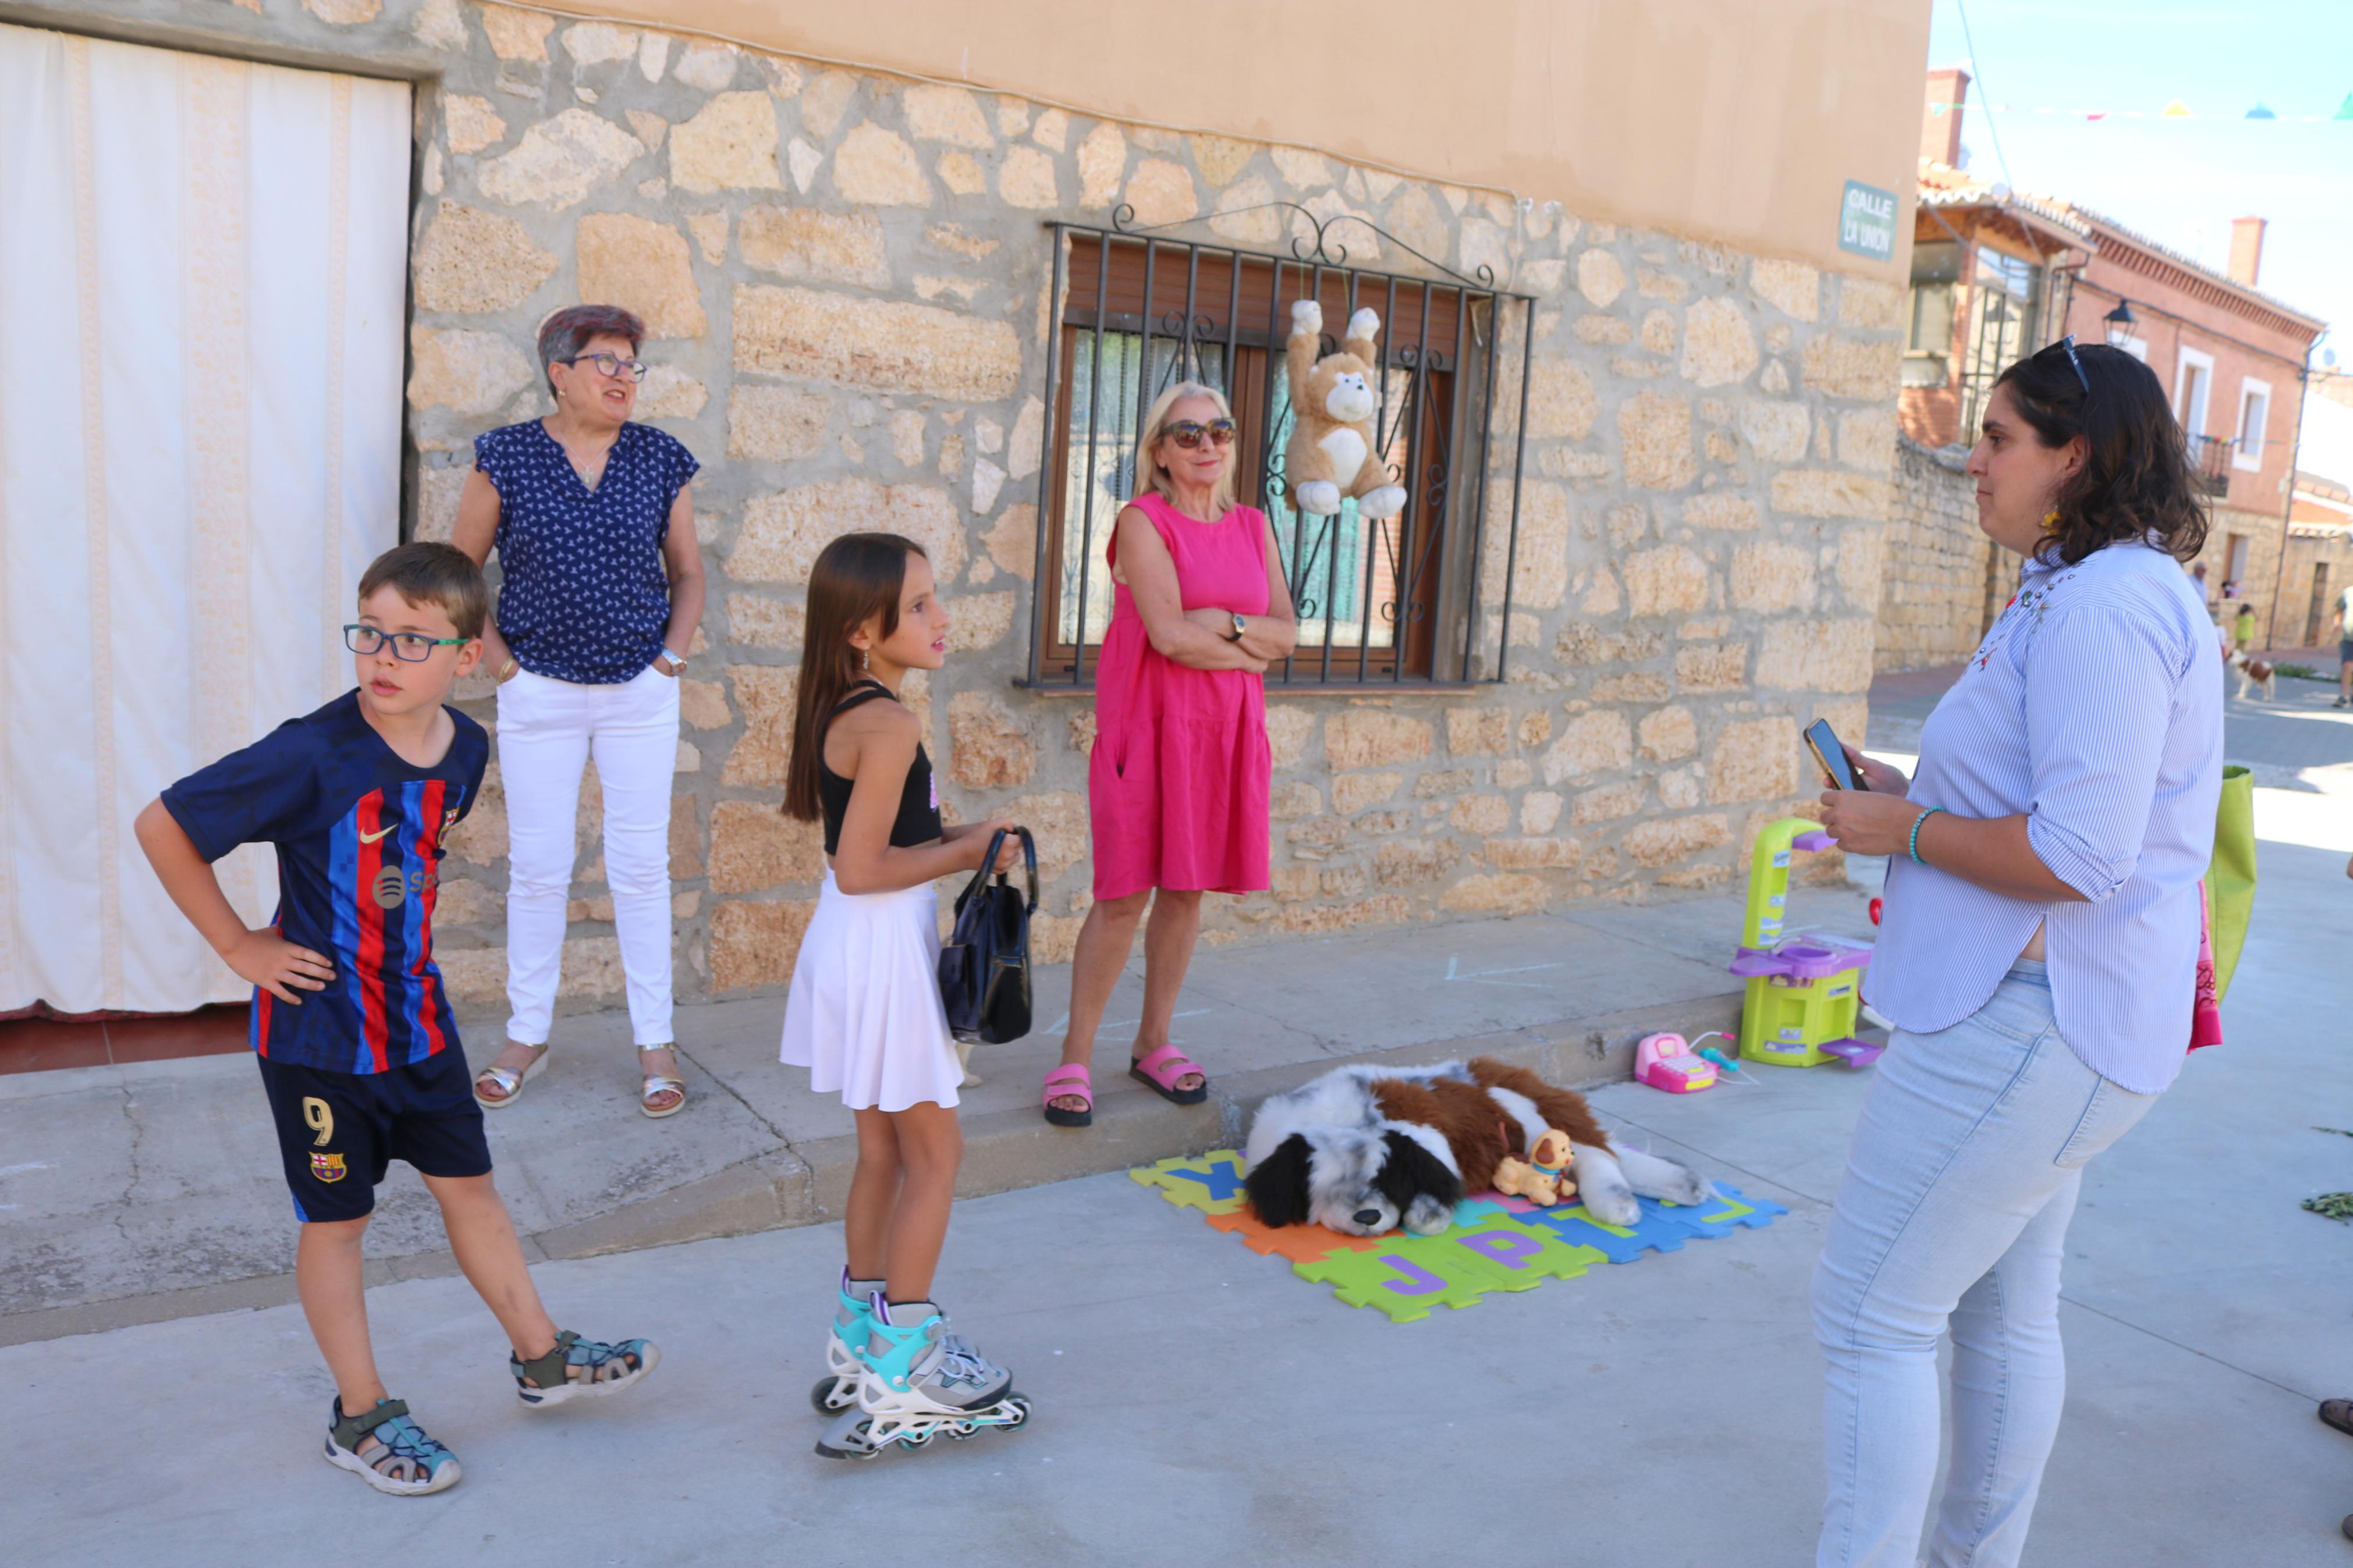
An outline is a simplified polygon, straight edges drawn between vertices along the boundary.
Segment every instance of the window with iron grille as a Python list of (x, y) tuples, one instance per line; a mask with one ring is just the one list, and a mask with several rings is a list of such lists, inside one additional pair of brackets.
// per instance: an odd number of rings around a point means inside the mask
[[(1274, 531), (1300, 626), (1294, 655), (1267, 673), (1270, 686), (1482, 684), (1504, 679), (1525, 414), (1525, 375), (1533, 324), (1530, 299), (1433, 264), (1428, 277), (1348, 266), (1345, 252), (1305, 210), (1277, 203), (1299, 216), (1293, 256), (1268, 255), (1129, 227), (1051, 224), (1056, 310), (1039, 511), (1039, 566), (1028, 683), (1041, 688), (1088, 688), (1114, 597), (1105, 550), (1119, 510), (1136, 493), (1135, 451), (1145, 413), (1165, 388), (1186, 379), (1218, 387), (1234, 408), (1237, 499), (1265, 510)], [(1282, 461), (1292, 422), (1282, 356), (1294, 300), (1316, 298), (1333, 325), (1367, 305), (1381, 316), (1375, 443), (1409, 499), (1397, 518), (1363, 520), (1350, 500), (1333, 516), (1304, 514), (1290, 505)]]

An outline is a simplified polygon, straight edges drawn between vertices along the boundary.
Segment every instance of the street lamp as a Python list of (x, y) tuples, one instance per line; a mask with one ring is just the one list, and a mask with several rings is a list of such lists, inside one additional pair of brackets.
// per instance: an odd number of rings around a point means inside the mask
[(2133, 338), (2136, 320), (2126, 300), (2120, 298), (2117, 306), (2103, 318), (2107, 342), (2112, 347), (2122, 349)]

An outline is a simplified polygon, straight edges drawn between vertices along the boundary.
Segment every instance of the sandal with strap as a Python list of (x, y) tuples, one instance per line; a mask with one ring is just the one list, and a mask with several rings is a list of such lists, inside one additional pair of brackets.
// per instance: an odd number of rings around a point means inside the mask
[(331, 1404), (331, 1424), (323, 1456), (330, 1463), (360, 1475), (374, 1489), (391, 1495), (422, 1495), (448, 1489), (460, 1479), (462, 1472), (454, 1456), (414, 1422), (404, 1401), (380, 1398), (370, 1411), (355, 1416), (344, 1415), (338, 1397)]
[[(1044, 1077), (1041, 1102), (1046, 1121), (1057, 1126), (1083, 1128), (1091, 1125), (1093, 1100), (1090, 1070), (1086, 1065), (1073, 1063), (1058, 1066)], [(1076, 1098), (1084, 1101), (1084, 1108), (1076, 1111), (1056, 1107), (1052, 1102), (1058, 1098)]]
[[(683, 1079), (673, 1076), (647, 1073), (641, 1089), (639, 1107), (641, 1113), (649, 1119), (662, 1119), (675, 1114), (686, 1108), (686, 1085)], [(666, 1091), (674, 1091), (680, 1098), (666, 1107), (657, 1107), (651, 1103), (656, 1096)], [(674, 1042), (638, 1047), (639, 1053), (675, 1049)]]
[[(1189, 1106), (1204, 1102), (1208, 1097), (1207, 1072), (1171, 1044), (1163, 1046), (1131, 1063), (1130, 1074), (1174, 1104)], [(1204, 1082), (1192, 1089), (1179, 1089), (1175, 1087), (1177, 1080), (1188, 1073), (1201, 1075)]]
[(583, 1341), (575, 1331), (562, 1331), (549, 1352), (526, 1362), (511, 1352), (509, 1364), (520, 1400), (528, 1405), (551, 1405), (575, 1397), (606, 1395), (624, 1390), (653, 1371), (660, 1357), (657, 1345), (640, 1337), (614, 1343)]
[(2341, 1432), (2353, 1436), (2353, 1399), (2331, 1398), (2320, 1402), (2317, 1413), (2321, 1421)]
[[(537, 1052), (520, 1072), (494, 1065), (487, 1067), (476, 1075), (473, 1081), (473, 1098), (484, 1110), (498, 1110), (511, 1105), (520, 1099), (523, 1087), (544, 1068), (549, 1058), (548, 1044), (543, 1043), (524, 1047)], [(498, 1098), (485, 1097), (480, 1091), (486, 1080), (499, 1090)]]

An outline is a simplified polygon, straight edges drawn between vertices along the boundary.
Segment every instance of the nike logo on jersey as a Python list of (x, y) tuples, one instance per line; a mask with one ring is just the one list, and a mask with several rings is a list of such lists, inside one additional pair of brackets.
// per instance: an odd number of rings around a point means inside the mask
[(375, 843), (396, 830), (399, 825), (396, 824), (380, 829), (373, 834), (364, 831), (357, 833), (361, 843), (371, 844)]

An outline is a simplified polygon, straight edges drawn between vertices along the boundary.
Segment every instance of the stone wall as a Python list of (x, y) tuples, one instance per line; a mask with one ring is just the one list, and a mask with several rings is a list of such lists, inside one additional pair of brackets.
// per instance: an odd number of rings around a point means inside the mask
[(1883, 672), (1934, 668), (1958, 663), (1971, 655), (1989, 621), (1989, 564), (1995, 549), (1978, 526), (1973, 482), (1962, 470), (1966, 451), (1958, 447), (1932, 448), (1902, 436), (1897, 441), (1894, 461), (1895, 510), (1888, 523), (1875, 634), (1874, 668)]
[[(2255, 646), (2262, 647), (2274, 634), (2273, 606), (2281, 588), (2282, 549), (2286, 524), (2281, 510), (2266, 512), (2217, 505), (2209, 510), (2210, 528), (2204, 548), (2189, 567), (2204, 566), (2207, 599), (2221, 608), (2226, 624), (2234, 620), (2240, 603), (2252, 604), (2256, 616)], [(2275, 626), (2278, 637), (2291, 642), (2301, 637), (2306, 605), (2290, 584)], [(2247, 546), (2237, 593), (2223, 598), (2232, 537), (2245, 539)], [(2309, 569), (2302, 574), (2306, 594), (2309, 594)]]
[[(953, 818), (1010, 812), (1038, 829), (1048, 889), (1038, 931), (1044, 957), (1065, 956), (1088, 903), (1084, 787), (1091, 707), (1017, 690), (1029, 617), (1051, 272), (1046, 218), (1101, 223), (1122, 200), (1147, 225), (1197, 218), (1221, 238), (1273, 252), (1289, 236), (1262, 202), (1363, 215), (1419, 249), (1536, 297), (1533, 363), (1508, 363), (1496, 405), (1514, 411), (1525, 370), (1529, 434), (1506, 683), (1463, 694), (1277, 696), (1269, 717), (1277, 767), (1273, 890), (1211, 903), (1205, 941), (1267, 940), (1715, 886), (1736, 875), (1756, 826), (1807, 801), (1795, 734), (1814, 715), (1862, 734), (1891, 482), (1901, 288), (1588, 221), (1549, 204), (1397, 176), (1293, 148), (1113, 123), (987, 93), (846, 71), (689, 37), (452, 0), (241, 0), (259, 16), (195, 0), (145, 0), (244, 50), (259, 34), (310, 60), (429, 58), (434, 78), (418, 85), (408, 485), (414, 533), (446, 537), (475, 433), (547, 411), (530, 343), (545, 312), (582, 298), (628, 304), (652, 327), (639, 416), (677, 433), (704, 462), (693, 493), (712, 593), (684, 700), (672, 837), (681, 996), (753, 994), (785, 983), (822, 866), (816, 834), (777, 813), (809, 562), (836, 531), (889, 526), (932, 549), (956, 622), (948, 668), (907, 692), (926, 722)], [(502, 986), (503, 810), (494, 785), (458, 837), (441, 905), (441, 960), (462, 1003), (493, 1005)], [(591, 779), (584, 793), (565, 1005), (595, 1005), (620, 989)], [(1352, 262), (1412, 270), (1410, 256), (1349, 232)], [(462, 695), (486, 721), (495, 713), (485, 686)]]

